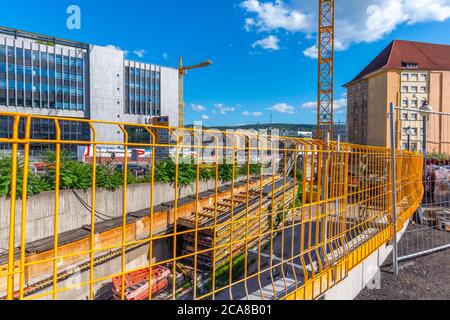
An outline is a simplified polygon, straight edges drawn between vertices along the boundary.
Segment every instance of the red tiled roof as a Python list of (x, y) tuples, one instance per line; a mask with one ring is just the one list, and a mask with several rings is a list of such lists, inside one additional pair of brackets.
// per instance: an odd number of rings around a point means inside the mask
[(422, 70), (450, 70), (450, 45), (445, 45), (399, 40), (394, 40), (361, 72), (350, 82), (344, 86), (346, 86), (365, 77), (370, 74), (381, 69), (408, 69), (404, 64), (417, 64), (417, 69)]

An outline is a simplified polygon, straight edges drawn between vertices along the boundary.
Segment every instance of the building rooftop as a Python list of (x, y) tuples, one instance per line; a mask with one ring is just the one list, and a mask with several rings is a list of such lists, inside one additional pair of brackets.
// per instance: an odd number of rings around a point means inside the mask
[(0, 33), (11, 36), (15, 38), (23, 38), (33, 40), (44, 43), (49, 43), (54, 45), (57, 44), (61, 45), (74, 47), (82, 49), (89, 49), (89, 45), (85, 43), (54, 37), (40, 34), (21, 30), (14, 29), (2, 26), (0, 26)]
[[(90, 45), (86, 43), (55, 37), (32, 32), (21, 30), (0, 26), (0, 34), (5, 35), (11, 37), (15, 39), (26, 39), (34, 41), (39, 44), (53, 46), (57, 45), (76, 48), (80, 49), (89, 50)], [(149, 65), (152, 65), (168, 69), (173, 69), (177, 70), (179, 68), (170, 66), (163, 66), (158, 64), (128, 59), (125, 55), (123, 60), (130, 62), (136, 62)], [(124, 51), (118, 48), (114, 48), (113, 50)], [(107, 46), (98, 45), (101, 47), (105, 47)]]
[(395, 69), (400, 70), (404, 69), (433, 70), (450, 70), (450, 45), (437, 44), (399, 40), (394, 40), (351, 81), (343, 86), (347, 86), (366, 77), (374, 72), (385, 69)]

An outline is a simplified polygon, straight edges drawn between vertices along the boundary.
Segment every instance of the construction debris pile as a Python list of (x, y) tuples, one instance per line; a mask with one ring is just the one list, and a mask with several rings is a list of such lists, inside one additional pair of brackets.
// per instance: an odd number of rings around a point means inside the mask
[(426, 178), (425, 189), (426, 193), (424, 203), (419, 213), (422, 224), (430, 227), (434, 227), (439, 230), (450, 232), (450, 167), (447, 165), (442, 166), (438, 165), (428, 165), (426, 169)]
[[(124, 275), (124, 300), (148, 300), (150, 295), (150, 290), (149, 286), (150, 280), (150, 275), (149, 268), (146, 268)], [(151, 283), (152, 283), (151, 293), (153, 297), (160, 293), (168, 287), (168, 276), (171, 274), (168, 268), (161, 266), (152, 267)], [(113, 294), (115, 299), (121, 300), (122, 294), (122, 275), (117, 277), (113, 278)]]
[(450, 208), (434, 207), (424, 207), (419, 210), (420, 216), (422, 220), (422, 224), (430, 227), (434, 227), (439, 230), (446, 231), (450, 232)]

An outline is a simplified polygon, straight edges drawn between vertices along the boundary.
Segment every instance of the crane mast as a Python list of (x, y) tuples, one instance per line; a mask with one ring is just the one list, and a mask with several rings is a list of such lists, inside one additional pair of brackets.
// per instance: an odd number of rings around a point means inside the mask
[(317, 104), (318, 110), (317, 137), (324, 140), (329, 132), (330, 139), (333, 139), (334, 119), (334, 112), (333, 110), (334, 98), (334, 29), (335, 11), (334, 0), (319, 0), (319, 18), (318, 41), (318, 95)]
[(212, 64), (211, 60), (207, 59), (203, 62), (199, 64), (191, 66), (183, 66), (183, 63), (182, 58), (180, 55), (178, 71), (179, 71), (179, 127), (182, 128), (184, 127), (184, 115), (185, 111), (184, 104), (184, 75), (190, 70), (206, 67)]

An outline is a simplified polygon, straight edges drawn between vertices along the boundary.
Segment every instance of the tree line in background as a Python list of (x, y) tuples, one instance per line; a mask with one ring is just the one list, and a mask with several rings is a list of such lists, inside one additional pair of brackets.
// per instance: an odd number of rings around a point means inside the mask
[[(70, 159), (67, 153), (62, 152), (60, 162), (60, 189), (87, 190), (92, 187), (92, 164), (82, 162)], [(48, 191), (53, 191), (55, 188), (56, 166), (56, 157), (54, 152), (48, 152), (46, 158), (47, 167), (44, 172), (35, 173), (30, 169), (28, 173), (27, 196), (31, 196)], [(122, 170), (116, 170), (113, 165), (109, 165), (97, 164), (96, 171), (96, 187), (108, 190), (113, 191), (123, 185), (124, 179), (124, 175)], [(176, 164), (172, 159), (155, 162), (155, 169), (154, 182), (175, 184), (176, 170)], [(0, 197), (11, 197), (12, 158), (8, 156), (0, 157)], [(197, 178), (197, 165), (193, 163), (186, 163), (184, 161), (178, 165), (178, 186), (188, 186), (193, 185)], [(235, 178), (246, 175), (259, 175), (261, 172), (261, 164), (250, 164), (250, 168), (246, 165), (242, 166), (235, 166), (234, 174)], [(233, 165), (225, 163), (218, 166), (218, 179), (227, 183), (233, 179)], [(200, 180), (205, 181), (216, 178), (216, 166), (201, 166), (199, 172)], [(16, 188), (16, 195), (18, 199), (22, 196), (23, 178), (23, 163), (17, 163)], [(128, 170), (127, 179), (127, 184), (151, 183), (151, 178), (150, 174), (140, 177), (134, 175)]]

